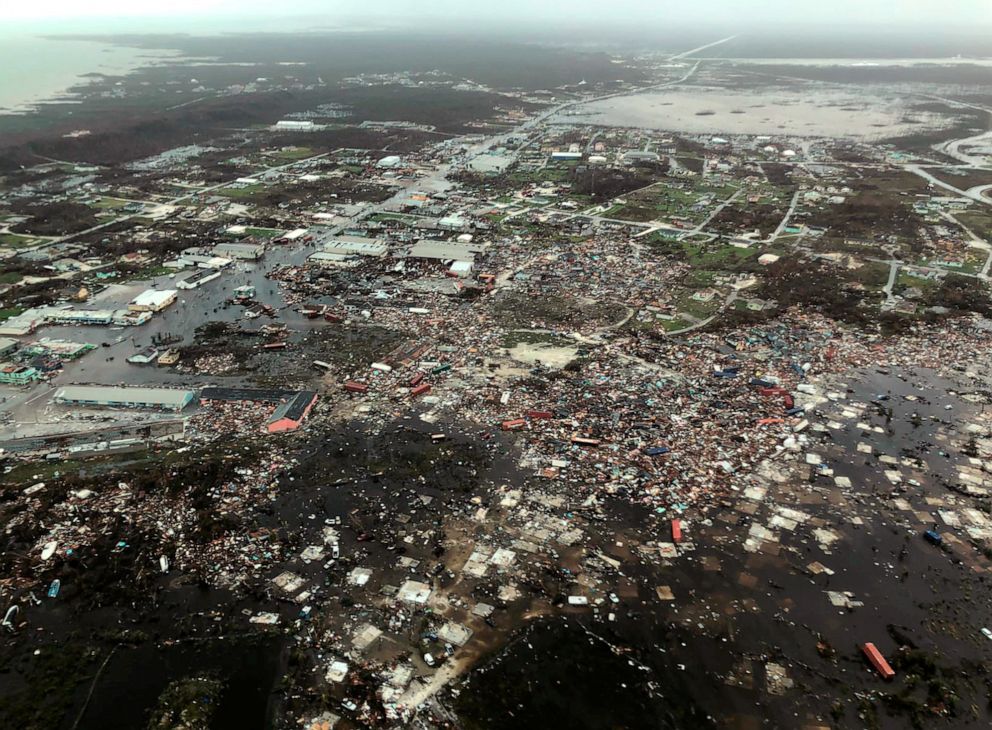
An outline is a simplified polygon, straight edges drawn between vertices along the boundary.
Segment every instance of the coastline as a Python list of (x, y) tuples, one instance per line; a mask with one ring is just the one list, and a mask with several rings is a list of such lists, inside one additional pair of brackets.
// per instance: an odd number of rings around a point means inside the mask
[(144, 67), (181, 60), (183, 56), (180, 52), (166, 49), (157, 50), (143, 49), (91, 40), (65, 39), (17, 32), (0, 36), (0, 65), (6, 69), (0, 81), (0, 115), (24, 115), (32, 112), (45, 103), (70, 101), (76, 97), (75, 89), (102, 78), (126, 75)]

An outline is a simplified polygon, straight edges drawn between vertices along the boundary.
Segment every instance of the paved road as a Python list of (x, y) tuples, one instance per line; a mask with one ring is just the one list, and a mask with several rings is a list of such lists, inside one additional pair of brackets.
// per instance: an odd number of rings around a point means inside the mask
[(896, 300), (893, 293), (893, 289), (896, 281), (899, 268), (901, 262), (895, 261), (888, 262), (890, 268), (887, 282), (882, 291), (886, 294), (886, 303), (890, 305), (894, 304)]
[(901, 167), (906, 171), (915, 174), (925, 179), (933, 185), (952, 192), (961, 197), (967, 198), (986, 205), (992, 206), (992, 200), (980, 194), (974, 194), (970, 191), (962, 190), (942, 181), (935, 177), (920, 165), (910, 164), (905, 164)]
[(671, 56), (669, 60), (676, 60), (681, 59), (699, 52), (728, 42), (738, 37), (734, 35), (697, 48), (682, 53), (677, 55)]
[(789, 208), (785, 216), (776, 229), (766, 242), (770, 243), (775, 241), (783, 232), (792, 216), (793, 216), (797, 207), (801, 195), (801, 191), (797, 190), (794, 195)]
[(666, 336), (672, 336), (684, 334), (704, 327), (713, 321), (730, 307), (736, 300), (739, 294), (738, 290), (733, 289), (724, 302), (714, 313), (707, 318), (697, 322), (688, 327), (678, 330), (667, 332)]
[(707, 226), (727, 207), (733, 203), (744, 191), (739, 189), (733, 193), (730, 197), (721, 203), (718, 207), (714, 209), (708, 217), (692, 230), (686, 232), (681, 238), (685, 238), (702, 233)]

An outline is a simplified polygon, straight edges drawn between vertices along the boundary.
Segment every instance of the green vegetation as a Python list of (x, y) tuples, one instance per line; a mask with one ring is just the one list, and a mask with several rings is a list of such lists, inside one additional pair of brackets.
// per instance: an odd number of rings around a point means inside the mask
[(283, 161), (291, 161), (300, 160), (314, 156), (314, 152), (311, 148), (305, 147), (287, 147), (269, 154), (268, 156)]
[(0, 727), (36, 730), (59, 727), (64, 720), (64, 716), (71, 704), (77, 687), (88, 675), (98, 657), (96, 651), (84, 644), (37, 644), (35, 652), (22, 655), (16, 666), (7, 665), (3, 667), (4, 672), (14, 671), (24, 678), (18, 685), (19, 689), (5, 693), (0, 699)]
[(16, 248), (29, 246), (38, 243), (38, 239), (29, 236), (7, 233), (2, 233), (0, 236), (0, 246)]
[(175, 728), (184, 728), (188, 730), (206, 730), (211, 727), (211, 722), (218, 706), (219, 699), (224, 687), (223, 681), (209, 676), (183, 678), (172, 682), (159, 697), (158, 705), (152, 714), (147, 726), (148, 730), (165, 730)]
[(249, 198), (264, 189), (265, 186), (260, 183), (255, 183), (237, 187), (225, 187), (214, 192), (218, 195), (236, 199), (242, 199)]
[(679, 314), (686, 315), (699, 319), (706, 319), (717, 311), (723, 302), (725, 297), (722, 293), (717, 293), (708, 301), (698, 301), (692, 297), (698, 292), (687, 291), (678, 296), (675, 301)]
[(982, 268), (987, 260), (988, 254), (984, 251), (976, 249), (970, 249), (964, 253), (963, 260), (959, 260), (957, 256), (954, 261), (945, 261), (939, 257), (930, 258), (921, 262), (922, 265), (945, 269), (952, 272), (968, 274), (974, 274), (979, 272)]
[[(25, 308), (17, 307), (6, 308), (0, 309), (0, 321), (2, 321), (17, 316), (23, 312)], [(2, 279), (3, 274), (0, 274), (0, 283), (4, 283)]]
[(133, 272), (122, 272), (121, 283), (132, 281), (141, 281), (150, 279), (169, 274), (176, 273), (176, 269), (155, 264), (151, 264)]
[(624, 204), (611, 208), (611, 217), (638, 222), (644, 222), (652, 220), (680, 219), (696, 224), (703, 222), (715, 208), (734, 194), (738, 188), (730, 185), (722, 184), (713, 185), (697, 179), (680, 182), (660, 182), (626, 195)]
[(396, 221), (406, 223), (411, 223), (417, 221), (417, 216), (395, 213), (377, 213), (369, 217), (369, 220), (377, 222)]
[(18, 272), (4, 271), (0, 271), (0, 284), (14, 284), (21, 280), (23, 275)]
[(131, 201), (118, 198), (108, 197), (102, 197), (92, 204), (93, 207), (102, 210), (117, 210), (129, 205)]
[(280, 236), (284, 233), (284, 229), (278, 229), (254, 227), (248, 227), (244, 230), (246, 234), (259, 238), (263, 238), (271, 240)]
[(959, 213), (955, 213), (955, 218), (970, 229), (977, 235), (988, 241), (992, 241), (992, 214), (987, 207), (982, 206), (981, 209), (971, 210)]
[(531, 183), (533, 184), (547, 182), (559, 183), (568, 181), (571, 173), (567, 170), (550, 168), (533, 171), (513, 171), (507, 175), (507, 179), (510, 183), (521, 185)]
[(659, 320), (665, 332), (672, 332), (682, 330), (695, 324), (677, 316), (675, 319), (669, 320)]
[(686, 261), (695, 269), (707, 269), (725, 271), (734, 271), (747, 270), (751, 261), (761, 252), (755, 246), (744, 248), (722, 243), (718, 241), (706, 243), (689, 239), (676, 240), (656, 232), (645, 239), (649, 246), (660, 252)]
[(574, 347), (576, 343), (571, 339), (550, 333), (536, 332), (525, 330), (513, 330), (506, 333), (499, 346), (510, 349), (520, 344), (549, 346), (552, 347)]

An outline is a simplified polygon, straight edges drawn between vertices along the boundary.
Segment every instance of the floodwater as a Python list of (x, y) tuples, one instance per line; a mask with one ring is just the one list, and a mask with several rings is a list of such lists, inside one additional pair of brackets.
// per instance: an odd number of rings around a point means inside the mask
[[(624, 562), (612, 585), (617, 601), (604, 597), (597, 609), (563, 607), (566, 623), (525, 628), (508, 648), (475, 671), (455, 701), (468, 727), (666, 728), (673, 727), (905, 728), (918, 719), (942, 717), (952, 727), (988, 727), (989, 710), (982, 670), (992, 659), (992, 643), (980, 635), (992, 597), (987, 577), (992, 563), (970, 544), (968, 531), (945, 523), (955, 516), (981, 521), (982, 500), (965, 498), (954, 491), (957, 471), (969, 459), (960, 445), (968, 424), (981, 417), (979, 408), (959, 396), (976, 390), (976, 384), (945, 379), (930, 371), (866, 371), (831, 381), (839, 397), (807, 413), (823, 433), (813, 432), (806, 450), (823, 456), (824, 467), (807, 467), (801, 458), (791, 469), (800, 473), (779, 481), (768, 475), (756, 481), (761, 492), (729, 497), (695, 519), (687, 512), (688, 538), (676, 558), (630, 558), (650, 538), (666, 540), (668, 523), (636, 505), (613, 504), (603, 527), (602, 549)], [(859, 647), (870, 640), (896, 668), (897, 678), (885, 684), (864, 660)], [(921, 533), (936, 524), (950, 546), (945, 550), (927, 543)], [(654, 586), (670, 587), (674, 600), (658, 600)], [(831, 599), (848, 591), (851, 604), (838, 606)], [(903, 480), (895, 485), (884, 472), (901, 471)], [(899, 465), (879, 461), (891, 455)], [(851, 479), (849, 488), (834, 481)], [(603, 706), (615, 714), (603, 718)]]
[[(702, 729), (716, 727), (704, 710), (693, 702), (687, 689), (688, 678), (663, 651), (652, 651), (645, 645), (624, 647), (635, 659), (617, 651), (626, 638), (612, 630), (601, 636), (587, 628), (580, 619), (553, 619), (533, 624), (517, 638), (507, 650), (478, 669), (459, 697), (458, 710), (467, 727), (539, 729), (558, 727), (581, 728), (653, 728), (657, 730), (679, 730), (690, 727)], [(664, 628), (656, 636), (641, 639), (664, 641)], [(641, 657), (654, 665), (641, 664)]]
[(834, 91), (816, 88), (792, 88), (732, 89), (717, 87), (683, 85), (677, 88), (595, 101), (581, 107), (581, 113), (573, 111), (559, 121), (570, 123), (584, 122), (607, 126), (621, 126), (664, 130), (694, 134), (753, 135), (777, 135), (874, 139), (906, 135), (949, 126), (950, 120), (942, 115), (911, 111), (906, 97), (873, 89), (863, 94), (855, 90)]
[(85, 74), (122, 75), (142, 66), (148, 66), (177, 59), (178, 52), (163, 50), (144, 50), (94, 41), (54, 39), (22, 32), (0, 35), (0, 68), (5, 69), (0, 76), (0, 114), (22, 113), (47, 100), (64, 97), (70, 88), (88, 83)]
[(149, 712), (156, 707), (159, 696), (171, 682), (191, 677), (218, 676), (224, 684), (210, 727), (214, 730), (264, 730), (272, 726), (273, 693), (281, 668), (281, 656), (284, 639), (271, 637), (252, 637), (232, 640), (196, 640), (164, 646), (149, 643), (117, 651), (98, 681), (90, 703), (77, 726), (81, 730), (129, 730), (147, 725)]

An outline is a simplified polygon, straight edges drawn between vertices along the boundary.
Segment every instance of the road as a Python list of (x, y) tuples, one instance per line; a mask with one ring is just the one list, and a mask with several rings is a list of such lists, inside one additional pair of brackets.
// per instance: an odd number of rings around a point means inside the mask
[(766, 243), (772, 243), (782, 234), (787, 226), (789, 221), (794, 214), (798, 205), (801, 195), (801, 191), (797, 190), (794, 195), (791, 204), (785, 216), (771, 236), (767, 239)]
[(697, 48), (687, 51), (677, 55), (671, 56), (669, 60), (678, 60), (708, 49), (728, 42), (738, 37), (737, 35), (731, 36)]
[(693, 229), (685, 233), (681, 238), (685, 238), (700, 234), (723, 210), (734, 202), (744, 192), (741, 190), (737, 190), (727, 199), (714, 209), (708, 217)]
[(666, 336), (673, 336), (688, 333), (706, 326), (713, 321), (730, 307), (736, 300), (739, 294), (738, 290), (733, 289), (720, 307), (710, 316), (693, 324), (688, 327), (678, 330), (667, 332)]
[(926, 180), (934, 186), (939, 187), (955, 194), (986, 205), (992, 206), (992, 199), (984, 196), (980, 192), (976, 194), (971, 191), (962, 190), (942, 181), (935, 177), (920, 165), (912, 164), (905, 164), (901, 167), (906, 171), (919, 176)]
[[(294, 249), (278, 249), (268, 251), (262, 264), (236, 264), (217, 282), (183, 293), (181, 302), (139, 328), (132, 328), (125, 333), (108, 328), (87, 328), (84, 340), (109, 346), (69, 364), (49, 383), (40, 384), (28, 389), (0, 389), (8, 398), (0, 409), (23, 423), (38, 423), (40, 414), (48, 410), (47, 402), (57, 386), (75, 382), (99, 384), (156, 384), (197, 387), (210, 380), (152, 367), (144, 368), (127, 364), (124, 358), (134, 349), (150, 344), (153, 334), (178, 333), (189, 338), (198, 326), (210, 320), (234, 320), (240, 318), (240, 309), (225, 309), (224, 303), (235, 286), (251, 283), (256, 285), (259, 301), (280, 310), (281, 321), (293, 328), (314, 326), (287, 307), (279, 288), (264, 277), (274, 266), (300, 264), (311, 251), (308, 246)], [(532, 117), (511, 130), (487, 137), (470, 145), (459, 159), (437, 166), (422, 177), (406, 181), (389, 199), (363, 210), (355, 219), (387, 211), (406, 197), (411, 189), (441, 191), (451, 186), (446, 178), (454, 168), (462, 166), (512, 137), (528, 136), (544, 122), (563, 112), (589, 103), (667, 88), (687, 82), (703, 63), (698, 60), (679, 78), (640, 88), (565, 102)], [(53, 240), (45, 245), (69, 241), (137, 218), (140, 214), (129, 214)], [(174, 197), (158, 204), (177, 205), (232, 185), (234, 179)], [(45, 328), (45, 335), (53, 338), (80, 339), (80, 328), (70, 326)], [(270, 168), (263, 172), (278, 172), (303, 166), (334, 154), (327, 152)], [(119, 302), (100, 301), (99, 306), (116, 308), (125, 304), (134, 295), (127, 287), (111, 288)], [(175, 283), (168, 277), (160, 277), (150, 285), (167, 288)], [(682, 57), (731, 40), (727, 38), (677, 56)], [(525, 143), (512, 154), (515, 160), (526, 147)], [(594, 217), (599, 222), (629, 223)], [(64, 422), (57, 430), (66, 430)]]
[(901, 262), (893, 260), (888, 262), (890, 268), (887, 282), (882, 291), (886, 294), (886, 304), (890, 306), (894, 305), (896, 301), (893, 292)]

